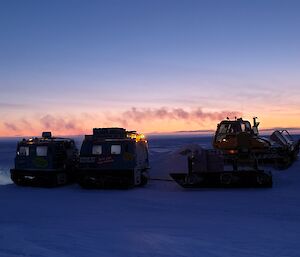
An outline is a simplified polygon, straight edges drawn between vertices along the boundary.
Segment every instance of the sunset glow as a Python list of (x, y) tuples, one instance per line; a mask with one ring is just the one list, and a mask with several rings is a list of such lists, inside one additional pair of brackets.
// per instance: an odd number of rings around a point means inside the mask
[(285, 127), (300, 128), (300, 37), (298, 32), (300, 23), (297, 1), (283, 6), (280, 1), (266, 1), (254, 3), (241, 1), (220, 1), (215, 3), (196, 1), (91, 1), (87, 4), (83, 1), (56, 1), (27, 1), (14, 4), (7, 1), (0, 3), (0, 28), (3, 40), (0, 41), (0, 116), (0, 136), (21, 136), (40, 135), (42, 130), (50, 130), (56, 135), (74, 135), (90, 133), (93, 127), (119, 126), (145, 133), (164, 133), (177, 131), (214, 130), (221, 119), (239, 117), (250, 119), (254, 116), (258, 117), (262, 128)]

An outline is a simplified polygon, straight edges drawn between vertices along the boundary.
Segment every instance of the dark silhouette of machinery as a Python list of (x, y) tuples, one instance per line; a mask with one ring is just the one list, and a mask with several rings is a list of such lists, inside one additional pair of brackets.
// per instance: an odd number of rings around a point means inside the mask
[(15, 184), (20, 185), (43, 186), (53, 186), (65, 184), (74, 181), (76, 177), (76, 171), (78, 159), (78, 152), (73, 139), (65, 138), (52, 137), (51, 132), (43, 132), (42, 137), (38, 137), (22, 140), (18, 143), (15, 160), (15, 167), (11, 171), (11, 178)]
[(224, 120), (219, 123), (213, 140), (213, 146), (214, 148), (222, 151), (226, 162), (236, 158), (236, 155), (248, 152), (251, 152), (251, 156), (255, 157), (259, 163), (265, 164), (266, 163), (270, 163), (275, 164), (276, 167), (285, 168), (289, 166), (296, 158), (299, 152), (299, 147), (300, 141), (296, 142), (287, 130), (276, 130), (268, 137), (263, 137), (259, 135), (257, 118), (253, 118), (253, 125), (248, 121), (241, 118), (233, 120)]
[[(185, 188), (219, 187), (272, 187), (272, 174), (258, 168), (257, 160), (251, 151), (246, 151), (242, 147), (228, 165), (225, 165), (224, 161), (224, 157), (221, 151), (209, 149), (201, 149), (198, 151), (186, 152), (183, 154), (187, 153), (188, 169), (188, 173), (171, 173), (170, 176), (180, 185)], [(248, 140), (242, 136), (237, 140), (244, 141), (241, 145), (247, 146)]]
[(81, 147), (78, 180), (79, 184), (85, 188), (95, 187), (106, 188), (116, 187), (119, 188), (127, 188), (135, 186), (142, 186), (146, 184), (148, 180), (149, 159), (148, 158), (148, 145), (144, 135), (136, 133), (135, 131), (127, 131), (122, 128), (93, 128), (93, 135), (86, 135)]

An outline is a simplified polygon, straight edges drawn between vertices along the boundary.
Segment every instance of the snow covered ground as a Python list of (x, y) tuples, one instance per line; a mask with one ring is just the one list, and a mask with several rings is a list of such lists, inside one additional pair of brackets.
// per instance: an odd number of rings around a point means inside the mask
[[(216, 189), (184, 190), (174, 183), (166, 181), (151, 181), (146, 187), (129, 190), (84, 190), (75, 185), (51, 189), (40, 188), (18, 187), (8, 181), (7, 170), (12, 160), (4, 162), (8, 157), (12, 158), (9, 145), (5, 147), (1, 144), (0, 169), (2, 167), (0, 193), (0, 256), (7, 257), (16, 256), (61, 257), (120, 256), (124, 257), (169, 256), (240, 256), (300, 256), (300, 160), (287, 170), (274, 172), (274, 187), (270, 189)], [(173, 138), (157, 138), (150, 141), (152, 170), (152, 177), (167, 177), (167, 159), (171, 152), (181, 146), (196, 141), (192, 138), (179, 139)], [(210, 138), (198, 138), (196, 142), (206, 146), (210, 145)]]

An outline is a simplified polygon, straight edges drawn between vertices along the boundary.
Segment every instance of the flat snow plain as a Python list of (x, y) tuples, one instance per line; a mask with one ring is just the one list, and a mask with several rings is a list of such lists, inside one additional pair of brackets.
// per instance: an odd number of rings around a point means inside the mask
[[(287, 170), (273, 172), (275, 186), (271, 189), (210, 189), (186, 190), (169, 181), (151, 181), (146, 187), (129, 190), (83, 190), (77, 185), (49, 189), (41, 188), (18, 187), (10, 183), (6, 171), (0, 174), (0, 253), (1, 257), (23, 256), (38, 257), (84, 257), (109, 256), (136, 257), (223, 256), (237, 257), (252, 256), (281, 256), (300, 256), (300, 161), (298, 160)], [(155, 139), (151, 149), (152, 177), (167, 177), (168, 169), (176, 169), (167, 160), (175, 150), (189, 141), (179, 141), (173, 138), (163, 141)]]

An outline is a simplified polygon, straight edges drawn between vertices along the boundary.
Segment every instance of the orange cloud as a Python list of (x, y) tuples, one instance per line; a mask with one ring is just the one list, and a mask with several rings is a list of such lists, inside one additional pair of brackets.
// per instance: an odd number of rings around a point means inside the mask
[[(227, 117), (233, 118), (242, 116), (246, 118), (250, 118), (237, 111), (225, 111), (227, 110), (211, 111), (205, 110), (199, 107), (193, 109), (160, 107), (156, 108), (139, 108), (133, 107), (122, 112), (112, 111), (110, 113), (103, 111), (99, 112), (75, 113), (59, 113), (55, 112), (44, 114), (32, 114), (31, 116), (19, 117), (11, 115), (6, 117), (0, 125), (0, 136), (33, 136), (40, 135), (42, 131), (52, 131), (54, 135), (74, 135), (91, 133), (93, 127), (114, 127), (118, 126), (147, 133), (156, 132), (188, 131), (199, 130), (215, 130), (218, 122)], [(275, 127), (299, 127), (294, 115), (277, 116), (271, 117), (266, 113), (260, 112), (260, 119), (262, 128)]]
[(115, 117), (109, 117), (110, 120), (119, 122), (122, 124), (127, 125), (131, 123), (150, 121), (149, 123), (155, 120), (176, 120), (180, 121), (180, 120), (198, 123), (199, 124), (203, 123), (203, 120), (216, 121), (221, 120), (227, 117), (232, 117), (230, 118), (238, 117), (242, 115), (240, 112), (224, 111), (215, 112), (203, 111), (202, 108), (198, 108), (191, 110), (186, 110), (182, 108), (168, 108), (164, 107), (158, 108), (145, 108), (139, 109), (132, 107), (131, 109), (126, 111)]
[(14, 131), (15, 132), (19, 130), (17, 126), (16, 125), (12, 123), (5, 122), (3, 123), (5, 128), (8, 130)]

